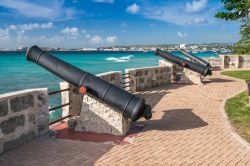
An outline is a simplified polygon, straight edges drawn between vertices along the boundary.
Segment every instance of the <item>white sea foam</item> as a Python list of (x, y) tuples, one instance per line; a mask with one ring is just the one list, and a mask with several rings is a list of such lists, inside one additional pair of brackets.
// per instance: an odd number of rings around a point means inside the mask
[(106, 60), (111, 61), (117, 62), (118, 63), (125, 62), (129, 62), (130, 60), (133, 56), (134, 55), (127, 55), (129, 56), (125, 56), (118, 58), (114, 57), (110, 57), (106, 58)]

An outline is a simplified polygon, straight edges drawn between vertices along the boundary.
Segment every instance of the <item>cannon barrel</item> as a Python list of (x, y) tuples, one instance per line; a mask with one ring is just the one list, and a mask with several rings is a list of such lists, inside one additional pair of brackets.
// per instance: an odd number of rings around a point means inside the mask
[(211, 65), (206, 61), (188, 52), (182, 49), (180, 51), (186, 56), (191, 59), (191, 60), (203, 65), (207, 67), (211, 68)]
[(199, 73), (203, 76), (212, 75), (212, 72), (210, 68), (197, 63), (195, 63), (186, 59), (173, 55), (172, 54), (168, 52), (164, 52), (159, 49), (157, 49), (155, 53), (155, 55), (161, 56), (162, 57), (168, 60), (169, 61), (186, 68), (198, 73)]
[(27, 60), (34, 62), (68, 82), (78, 87), (86, 87), (88, 93), (104, 102), (105, 103), (121, 111), (124, 117), (128, 118), (133, 122), (137, 120), (141, 117), (145, 117), (146, 119), (150, 119), (152, 115), (151, 111), (151, 107), (145, 103), (145, 99), (134, 95), (128, 92), (123, 89), (112, 84), (92, 74), (82, 70), (55, 57), (44, 51), (37, 46), (32, 46), (27, 52), (26, 56)]

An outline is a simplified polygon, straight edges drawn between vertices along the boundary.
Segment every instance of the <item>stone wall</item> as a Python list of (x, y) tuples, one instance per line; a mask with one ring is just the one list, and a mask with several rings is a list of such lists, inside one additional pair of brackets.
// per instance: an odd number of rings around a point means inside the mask
[(183, 72), (184, 68), (180, 66), (170, 62), (166, 60), (159, 60), (158, 63), (159, 61), (159, 66), (162, 67), (169, 67), (171, 70), (172, 71), (171, 76), (171, 81), (176, 81), (180, 79), (182, 74), (183, 74)]
[(49, 119), (48, 100), (47, 89), (29, 89), (31, 90), (26, 90), (9, 93), (0, 95), (0, 153), (14, 148), (38, 136), (41, 136), (47, 134), (49, 127)]
[(121, 87), (122, 76), (122, 72), (118, 71), (110, 71), (112, 72), (107, 72), (95, 75), (110, 83), (115, 85), (119, 87)]
[(213, 70), (222, 70), (224, 67), (224, 61), (223, 63), (224, 59), (220, 57), (218, 58), (210, 57), (212, 58), (204, 58), (204, 60), (208, 62), (209, 64), (210, 62), (210, 66), (211, 65)]
[(130, 78), (126, 78), (125, 82), (129, 82), (131, 92), (135, 92), (158, 86), (165, 85), (171, 82), (171, 75), (172, 71), (170, 67), (162, 66), (164, 67), (155, 67), (137, 68), (127, 69), (126, 68), (125, 73), (128, 73), (129, 77)]
[(250, 68), (250, 55), (241, 55), (239, 58), (239, 68)]
[(224, 65), (223, 63), (224, 68), (250, 68), (250, 55), (233, 55), (229, 54), (231, 55), (221, 55), (219, 56), (223, 59)]
[(239, 55), (220, 55), (220, 57), (223, 57), (224, 61), (224, 68), (237, 68), (241, 67), (239, 65)]

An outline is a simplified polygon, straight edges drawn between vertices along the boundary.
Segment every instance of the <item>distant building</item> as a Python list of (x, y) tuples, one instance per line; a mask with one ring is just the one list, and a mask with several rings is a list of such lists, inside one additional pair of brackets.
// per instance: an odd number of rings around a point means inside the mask
[(180, 44), (180, 49), (186, 49), (186, 45), (184, 44)]
[(193, 50), (195, 50), (199, 48), (198, 45), (192, 45), (189, 47)]
[(16, 50), (21, 51), (26, 51), (28, 48), (29, 47), (19, 46), (20, 47)]

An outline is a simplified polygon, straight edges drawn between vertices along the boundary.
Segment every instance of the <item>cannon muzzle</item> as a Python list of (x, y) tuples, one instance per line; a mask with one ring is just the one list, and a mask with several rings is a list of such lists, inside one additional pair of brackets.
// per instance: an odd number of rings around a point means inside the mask
[(210, 63), (209, 63), (201, 58), (198, 57), (182, 49), (180, 50), (181, 52), (182, 53), (193, 61), (200, 64), (205, 66), (211, 68), (211, 67)]
[(157, 49), (155, 53), (155, 55), (161, 56), (162, 57), (166, 59), (171, 62), (172, 62), (185, 68), (189, 69), (202, 75), (203, 76), (212, 75), (212, 70), (208, 67), (205, 66), (198, 63), (196, 63), (186, 59), (173, 55), (172, 54), (168, 52), (164, 52), (159, 49)]
[(145, 104), (145, 99), (134, 95), (128, 92), (123, 89), (112, 84), (92, 74), (82, 70), (55, 57), (44, 51), (37, 46), (32, 46), (27, 52), (26, 56), (28, 60), (36, 63), (66, 81), (80, 88), (82, 87), (86, 87), (88, 93), (104, 102), (105, 103), (121, 111), (123, 115), (128, 118), (133, 122), (138, 120), (139, 118), (144, 117), (149, 120), (152, 117), (151, 108), (149, 105)]

